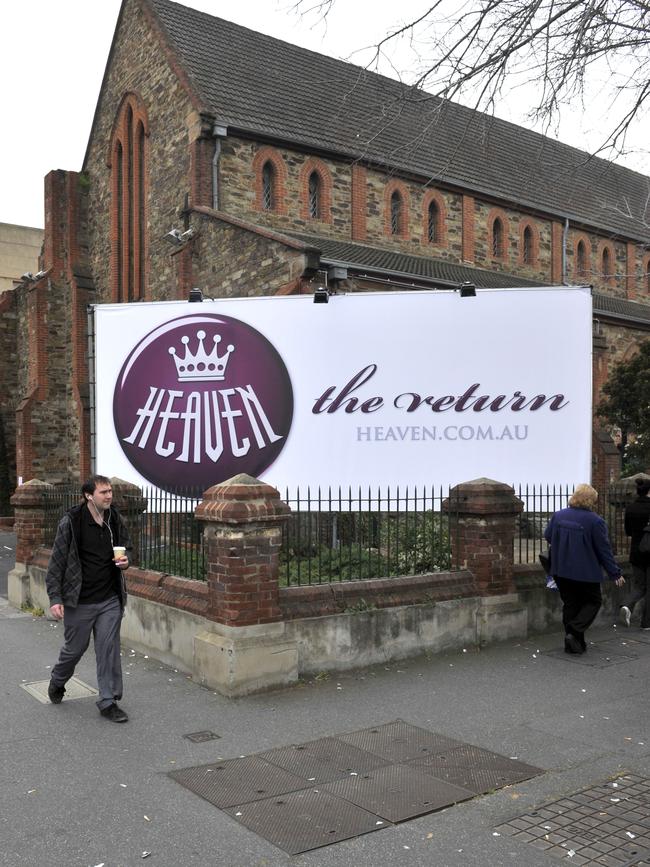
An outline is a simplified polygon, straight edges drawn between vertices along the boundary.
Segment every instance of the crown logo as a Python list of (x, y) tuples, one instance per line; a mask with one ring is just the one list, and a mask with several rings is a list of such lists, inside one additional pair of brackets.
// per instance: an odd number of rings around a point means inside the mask
[(225, 377), (225, 371), (230, 355), (234, 350), (234, 345), (228, 344), (226, 354), (218, 356), (217, 346), (221, 340), (221, 335), (214, 335), (213, 339), (214, 345), (210, 353), (206, 352), (204, 345), (206, 334), (204, 330), (198, 330), (196, 334), (198, 341), (198, 347), (194, 354), (190, 353), (188, 346), (190, 339), (186, 334), (180, 339), (185, 348), (184, 358), (177, 357), (175, 347), (169, 347), (169, 353), (173, 356), (177, 372), (177, 377), (180, 382), (187, 381), (222, 381)]

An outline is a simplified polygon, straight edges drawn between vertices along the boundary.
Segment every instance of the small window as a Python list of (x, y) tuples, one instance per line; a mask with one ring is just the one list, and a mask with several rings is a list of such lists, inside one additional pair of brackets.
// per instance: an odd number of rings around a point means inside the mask
[(526, 226), (523, 235), (523, 263), (527, 265), (533, 265), (533, 234), (532, 229), (528, 226)]
[(603, 249), (602, 256), (602, 273), (604, 281), (608, 281), (613, 277), (612, 268), (611, 255), (608, 247)]
[(390, 205), (390, 219), (391, 235), (397, 235), (401, 234), (402, 228), (402, 200), (399, 192), (395, 191), (391, 194)]
[(274, 168), (271, 162), (267, 161), (264, 165), (262, 171), (262, 206), (264, 210), (274, 210), (274, 196), (275, 174)]
[(494, 258), (503, 258), (504, 252), (503, 222), (498, 218), (496, 218), (493, 223), (492, 230), (492, 254)]
[(587, 255), (585, 243), (583, 241), (579, 241), (577, 248), (576, 261), (577, 276), (583, 279), (587, 277)]
[(437, 202), (434, 200), (429, 204), (428, 213), (427, 236), (429, 243), (438, 243), (440, 239), (439, 221), (440, 213)]
[(311, 219), (321, 219), (321, 182), (319, 174), (315, 171), (310, 174), (308, 185), (309, 211), (309, 215)]

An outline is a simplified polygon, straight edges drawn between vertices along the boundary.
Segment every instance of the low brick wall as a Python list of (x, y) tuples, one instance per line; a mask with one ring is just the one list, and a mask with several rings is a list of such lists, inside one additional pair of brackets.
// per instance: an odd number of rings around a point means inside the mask
[(205, 582), (173, 576), (136, 567), (130, 567), (127, 573), (127, 588), (130, 596), (135, 596), (202, 616), (207, 615), (208, 603), (208, 587)]
[(376, 609), (442, 601), (477, 596), (477, 589), (473, 575), (466, 571), (363, 580), (280, 588), (280, 606), (284, 620), (323, 616), (367, 609)]

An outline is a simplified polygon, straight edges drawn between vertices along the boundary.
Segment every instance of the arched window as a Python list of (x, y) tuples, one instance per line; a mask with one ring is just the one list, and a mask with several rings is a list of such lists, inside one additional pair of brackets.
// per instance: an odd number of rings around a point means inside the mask
[(587, 261), (587, 252), (585, 243), (582, 240), (578, 242), (576, 253), (576, 270), (578, 278), (585, 279), (588, 273)]
[(275, 172), (274, 167), (270, 160), (264, 163), (262, 171), (262, 206), (264, 210), (273, 210), (275, 205)]
[(492, 256), (495, 258), (503, 258), (504, 254), (504, 235), (503, 224), (500, 218), (496, 217), (494, 220), (492, 226)]
[(309, 175), (308, 188), (308, 195), (309, 215), (311, 219), (320, 219), (322, 214), (321, 201), (321, 180), (318, 172), (314, 171)]
[(402, 231), (402, 199), (399, 192), (397, 190), (392, 193), (390, 200), (390, 229), (392, 235), (400, 235)]
[(427, 232), (427, 238), (430, 243), (438, 243), (440, 240), (440, 210), (438, 204), (435, 200), (432, 200), (428, 207)]
[(118, 113), (112, 134), (110, 163), (112, 196), (114, 205), (112, 209), (113, 240), (111, 278), (114, 299), (119, 302), (139, 300), (145, 298), (146, 262), (146, 172), (147, 118), (143, 104), (136, 94), (127, 94)]
[(534, 257), (533, 237), (533, 233), (530, 226), (526, 226), (523, 233), (523, 244), (522, 257), (524, 265), (532, 265)]
[(613, 277), (611, 255), (609, 248), (605, 247), (602, 252), (602, 275), (604, 281), (608, 281)]

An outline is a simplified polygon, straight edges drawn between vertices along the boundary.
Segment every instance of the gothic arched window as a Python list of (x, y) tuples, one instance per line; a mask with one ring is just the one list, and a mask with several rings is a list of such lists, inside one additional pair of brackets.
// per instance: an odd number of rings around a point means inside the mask
[(275, 170), (271, 161), (266, 161), (262, 170), (262, 206), (264, 210), (273, 210), (275, 205)]
[(403, 218), (402, 211), (403, 211), (401, 194), (397, 191), (394, 191), (391, 196), (390, 201), (390, 229), (392, 235), (400, 235), (402, 232), (402, 222)]
[(309, 214), (311, 219), (320, 219), (322, 210), (321, 205), (321, 180), (318, 172), (314, 171), (309, 175), (308, 188), (308, 196)]
[(147, 116), (141, 100), (134, 94), (128, 94), (121, 105), (114, 127), (111, 143), (111, 183), (113, 203), (112, 214), (112, 236), (113, 240), (111, 278), (114, 299), (119, 302), (141, 300), (145, 297), (146, 265), (146, 208)]

